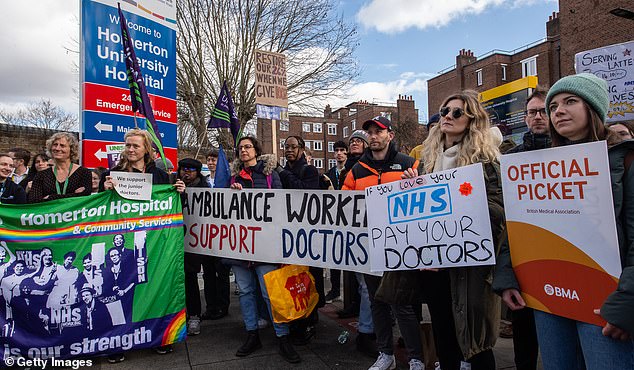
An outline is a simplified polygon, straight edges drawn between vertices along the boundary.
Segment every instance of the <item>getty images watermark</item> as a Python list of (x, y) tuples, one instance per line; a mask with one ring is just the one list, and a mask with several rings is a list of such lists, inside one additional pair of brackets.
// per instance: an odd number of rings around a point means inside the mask
[(4, 359), (5, 365), (9, 367), (15, 366), (22, 367), (35, 367), (43, 369), (58, 367), (69, 367), (76, 370), (82, 367), (89, 367), (93, 365), (93, 361), (89, 359), (88, 360), (82, 359), (57, 359), (53, 357), (46, 359), (35, 358), (33, 359), (29, 359), (22, 357), (8, 357)]

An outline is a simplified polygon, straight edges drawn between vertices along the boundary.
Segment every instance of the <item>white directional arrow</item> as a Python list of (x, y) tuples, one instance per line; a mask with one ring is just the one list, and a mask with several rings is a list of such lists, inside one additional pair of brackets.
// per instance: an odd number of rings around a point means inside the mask
[(103, 151), (100, 149), (93, 155), (100, 160), (102, 160), (107, 158), (107, 152)]
[(108, 124), (105, 124), (100, 121), (96, 123), (94, 127), (101, 133), (103, 131), (107, 131), (112, 132), (113, 130), (113, 129), (112, 125)]

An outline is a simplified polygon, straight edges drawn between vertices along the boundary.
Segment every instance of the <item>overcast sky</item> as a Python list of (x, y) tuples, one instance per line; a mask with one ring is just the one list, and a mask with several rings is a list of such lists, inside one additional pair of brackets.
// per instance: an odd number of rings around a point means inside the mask
[[(413, 95), (422, 117), (428, 116), (426, 88), (426, 80), (441, 70), (454, 64), (457, 53), (462, 48), (471, 49), (477, 57), (493, 49), (512, 50), (545, 37), (545, 23), (552, 12), (558, 9), (557, 1), (547, 0), (337, 0), (337, 11), (358, 25), (361, 40), (356, 55), (363, 71), (357, 84), (351, 87), (346, 100), (333, 100), (329, 102), (334, 108), (359, 99), (371, 101), (395, 101), (399, 94)], [(79, 113), (79, 103), (77, 95), (79, 77), (76, 70), (79, 27), (79, 0), (22, 0), (0, 2), (0, 50), (4, 51), (0, 63), (0, 107), (11, 109), (42, 98), (49, 98), (70, 112)]]

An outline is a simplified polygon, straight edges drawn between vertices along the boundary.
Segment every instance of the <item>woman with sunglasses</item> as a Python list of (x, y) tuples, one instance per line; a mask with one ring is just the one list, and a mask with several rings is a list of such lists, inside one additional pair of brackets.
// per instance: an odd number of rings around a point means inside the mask
[[(460, 369), (462, 361), (473, 370), (484, 369), (496, 369), (495, 360), (492, 350), (497, 338), (500, 315), (500, 300), (490, 287), (494, 266), (472, 266), (421, 272), (421, 287), (428, 303), (440, 365), (443, 370)], [(441, 171), (477, 163), (483, 164), (494, 245), (498, 245), (500, 239), (504, 237), (503, 229), (504, 218), (499, 165), (499, 151), (492, 138), (488, 115), (478, 100), (476, 91), (463, 91), (446, 98), (440, 108), (440, 124), (433, 127), (423, 145), (420, 172), (427, 173)], [(409, 179), (418, 175), (418, 171), (409, 169), (402, 176)]]
[[(260, 290), (273, 325), (274, 330), (279, 342), (279, 354), (290, 363), (298, 363), (302, 360), (289, 341), (289, 324), (280, 324), (273, 322), (269, 297), (263, 277), (266, 273), (278, 269), (277, 265), (265, 263), (255, 263), (244, 261), (235, 261), (231, 263), (236, 282), (239, 288), (239, 301), (244, 323), (247, 331), (247, 337), (245, 343), (236, 351), (236, 356), (242, 357), (249, 355), (262, 347), (258, 331), (258, 302), (256, 289)], [(272, 155), (262, 156), (261, 144), (253, 137), (247, 136), (240, 139), (237, 144), (238, 157), (233, 163), (232, 167), (231, 188), (237, 190), (250, 188), (281, 189), (282, 185), (279, 175), (275, 170), (278, 160)]]
[(31, 188), (28, 194), (29, 203), (33, 203), (64, 198), (91, 195), (91, 174), (89, 170), (83, 167), (78, 164), (79, 156), (79, 147), (78, 142), (75, 136), (66, 132), (60, 132), (51, 136), (46, 142), (47, 152), (50, 153), (53, 161), (53, 166), (42, 171), (37, 172), (33, 178)]
[[(609, 98), (605, 81), (591, 74), (583, 73), (562, 78), (553, 85), (545, 99), (553, 147), (565, 146), (606, 140), (607, 145), (617, 232), (623, 271), (617, 288), (595, 312), (608, 322), (602, 327), (535, 310), (534, 315), (544, 369), (634, 369), (634, 342), (632, 338), (634, 331), (634, 170), (630, 169), (634, 157), (634, 144), (631, 140), (622, 142), (618, 136), (605, 127), (604, 122), (609, 104)], [(503, 293), (503, 300), (512, 309), (521, 309), (525, 304), (513, 274), (515, 288), (506, 289)]]

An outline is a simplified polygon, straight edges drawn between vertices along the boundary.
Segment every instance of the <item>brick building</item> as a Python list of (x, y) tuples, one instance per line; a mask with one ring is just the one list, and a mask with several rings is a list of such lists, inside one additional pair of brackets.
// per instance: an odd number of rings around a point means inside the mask
[(632, 0), (559, 0), (559, 13), (553, 13), (546, 23), (546, 39), (509, 51), (494, 50), (476, 58), (470, 50), (461, 49), (456, 59), (456, 64), (428, 81), (428, 101), (430, 115), (435, 112), (444, 98), (454, 92), (465, 89), (473, 89), (481, 92), (527, 76), (536, 75), (540, 84), (549, 87), (560, 78), (574, 73), (574, 57), (576, 53), (608, 45), (629, 41), (634, 38), (632, 32), (627, 32), (634, 27), (634, 20), (615, 16), (609, 11), (618, 8), (634, 11)]
[(325, 107), (323, 116), (315, 116), (289, 115), (289, 121), (286, 125), (281, 121), (276, 122), (275, 134), (272, 133), (270, 120), (258, 119), (257, 136), (261, 140), (264, 153), (274, 153), (279, 157), (280, 163), (285, 163), (283, 151), (283, 145), (285, 138), (292, 135), (301, 137), (305, 140), (307, 148), (312, 150), (313, 164), (323, 173), (336, 164), (334, 157), (334, 143), (339, 140), (345, 140), (355, 129), (360, 129), (363, 122), (376, 116), (383, 115), (391, 119), (395, 125), (402, 121), (418, 122), (418, 111), (415, 107), (415, 103), (411, 96), (400, 96), (395, 103), (372, 103), (365, 101), (358, 101), (333, 111), (329, 105)]
[[(19, 147), (29, 150), (32, 156), (38, 153), (45, 151), (46, 141), (49, 137), (58, 132), (64, 132), (62, 131), (26, 126), (15, 125), (6, 123), (0, 123), (0, 152), (6, 153), (10, 148)], [(72, 132), (78, 139), (79, 134), (75, 132)]]

